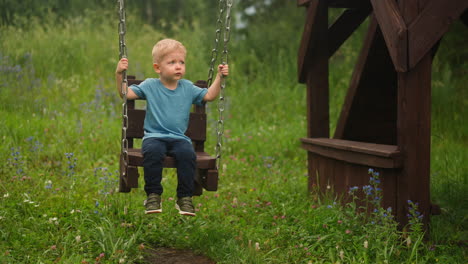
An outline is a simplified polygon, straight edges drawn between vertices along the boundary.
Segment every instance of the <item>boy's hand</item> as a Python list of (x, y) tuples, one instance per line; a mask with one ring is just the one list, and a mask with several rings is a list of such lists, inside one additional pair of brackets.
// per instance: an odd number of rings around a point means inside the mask
[(118, 62), (116, 70), (116, 74), (120, 74), (124, 71), (128, 69), (128, 60), (127, 58), (123, 58)]
[(225, 77), (229, 75), (229, 68), (228, 64), (222, 64), (218, 65), (218, 73), (222, 74), (220, 75), (224, 77)]

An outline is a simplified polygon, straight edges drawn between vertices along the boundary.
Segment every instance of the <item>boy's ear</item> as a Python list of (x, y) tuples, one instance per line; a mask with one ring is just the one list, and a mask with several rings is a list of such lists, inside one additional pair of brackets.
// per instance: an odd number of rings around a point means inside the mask
[(160, 68), (159, 64), (155, 63), (153, 63), (153, 68), (155, 72), (159, 74), (160, 72)]

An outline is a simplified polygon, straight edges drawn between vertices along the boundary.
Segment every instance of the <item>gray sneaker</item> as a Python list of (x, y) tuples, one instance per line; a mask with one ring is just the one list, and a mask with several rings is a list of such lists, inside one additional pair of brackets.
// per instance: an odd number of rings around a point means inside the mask
[(176, 205), (175, 205), (181, 215), (196, 216), (194, 207), (192, 203), (192, 198), (190, 197), (182, 197), (177, 199)]
[(161, 196), (157, 194), (153, 193), (150, 193), (144, 203), (146, 209), (144, 214), (161, 213), (162, 211), (162, 209)]

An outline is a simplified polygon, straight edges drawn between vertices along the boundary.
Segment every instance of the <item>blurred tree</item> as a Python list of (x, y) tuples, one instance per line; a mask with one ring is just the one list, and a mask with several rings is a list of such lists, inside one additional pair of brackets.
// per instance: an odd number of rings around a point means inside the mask
[[(218, 6), (218, 1), (180, 0), (128, 0), (124, 2), (129, 12), (136, 12), (141, 17), (142, 21), (151, 25), (159, 26), (164, 25), (164, 28), (170, 28), (170, 24), (174, 22), (186, 22), (190, 25), (197, 16), (203, 23), (215, 23)], [(117, 0), (112, 1), (106, 0), (43, 0), (39, 1), (35, 0), (0, 0), (0, 25), (14, 25), (21, 21), (34, 17), (43, 20), (50, 12), (60, 19), (83, 15), (85, 9), (101, 10), (99, 9), (116, 10), (118, 5)]]

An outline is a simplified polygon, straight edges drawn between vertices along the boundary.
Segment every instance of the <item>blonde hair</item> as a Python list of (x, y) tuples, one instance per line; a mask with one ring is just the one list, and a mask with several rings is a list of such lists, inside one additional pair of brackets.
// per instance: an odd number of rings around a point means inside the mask
[(180, 51), (184, 53), (184, 57), (186, 54), (186, 49), (182, 43), (176, 40), (172, 39), (165, 39), (161, 40), (155, 44), (152, 50), (153, 63), (157, 63), (161, 62), (166, 55), (172, 52), (176, 51)]

